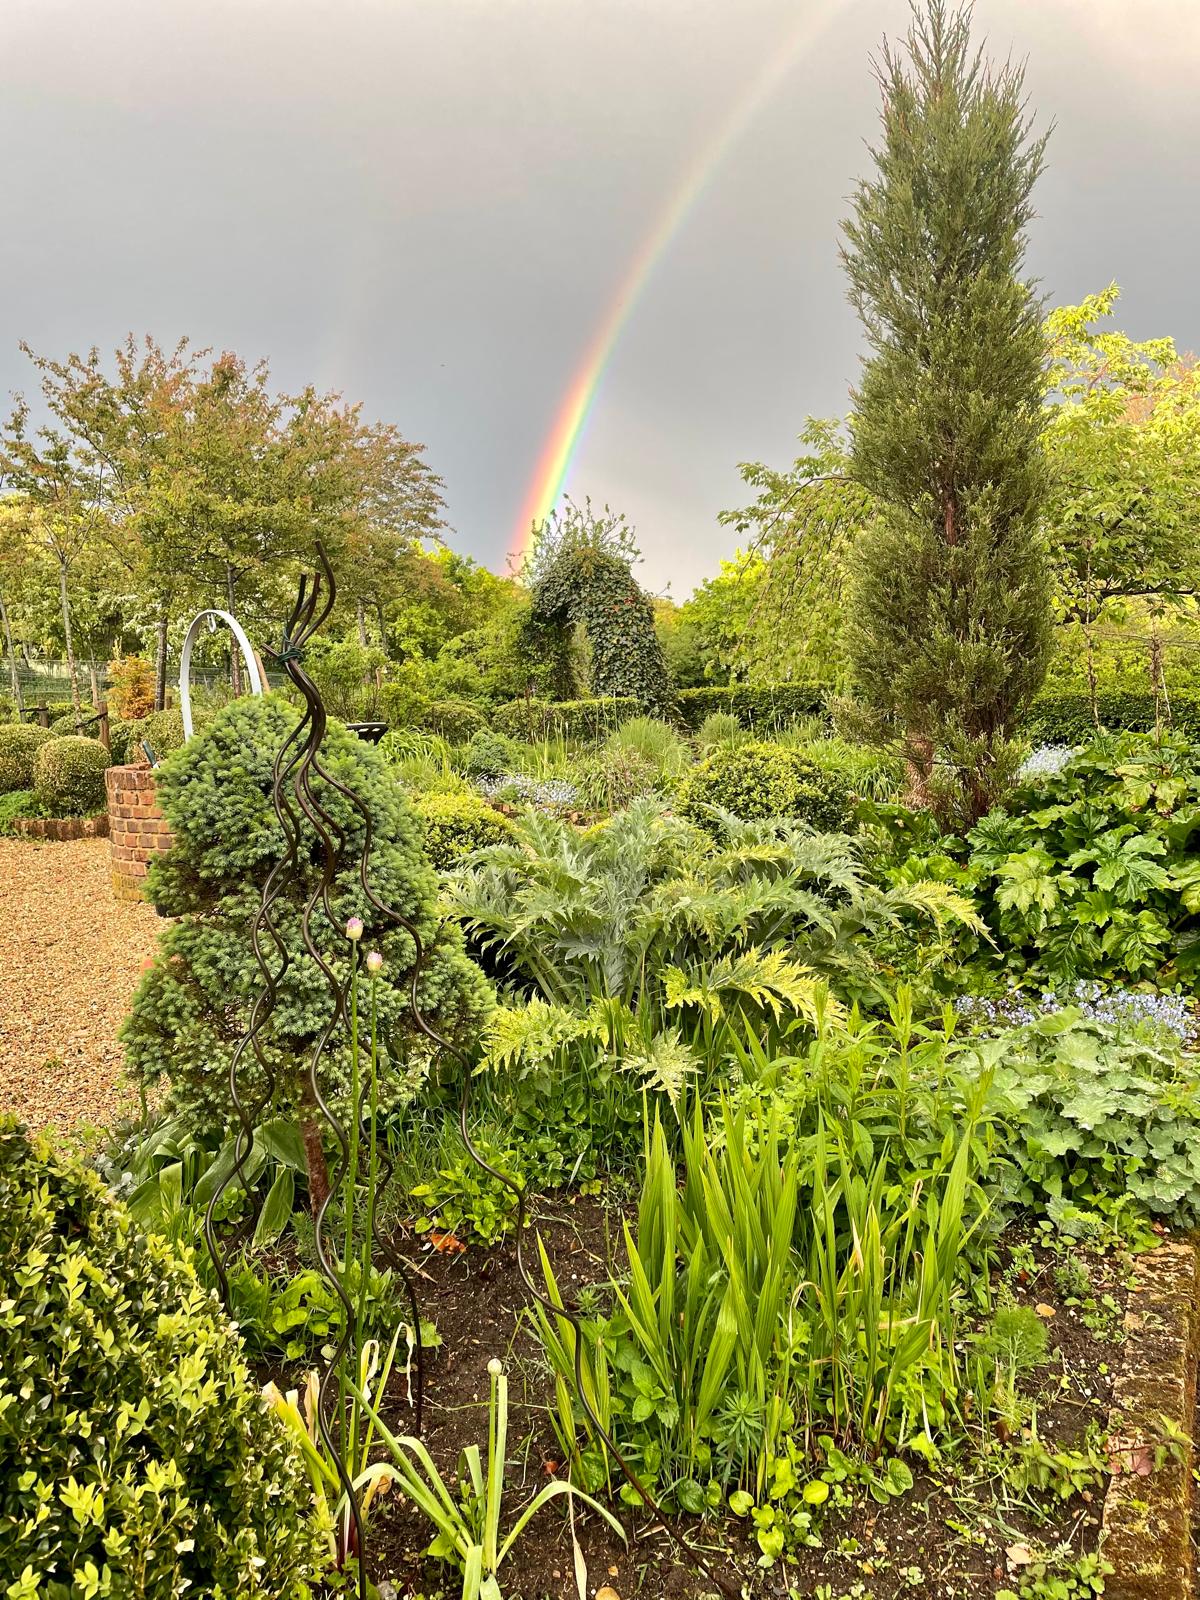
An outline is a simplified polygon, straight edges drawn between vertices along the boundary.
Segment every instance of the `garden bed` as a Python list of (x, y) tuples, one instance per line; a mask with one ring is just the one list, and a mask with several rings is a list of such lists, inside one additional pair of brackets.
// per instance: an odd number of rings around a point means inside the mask
[[(725, 1513), (709, 1521), (673, 1517), (671, 1526), (704, 1557), (707, 1573), (648, 1517), (620, 1507), (631, 1540), (627, 1549), (595, 1517), (579, 1511), (575, 1528), (588, 1565), (589, 1592), (608, 1584), (624, 1599), (699, 1596), (727, 1587), (762, 1596), (896, 1597), (920, 1594), (966, 1600), (1017, 1590), (1042, 1553), (1057, 1552), (1057, 1569), (1097, 1548), (1105, 1488), (1103, 1480), (1062, 1496), (1054, 1489), (1017, 1491), (1010, 1469), (1018, 1439), (1002, 1440), (975, 1425), (938, 1467), (928, 1472), (909, 1456), (915, 1482), (907, 1493), (880, 1503), (860, 1487), (840, 1510), (835, 1493), (814, 1525), (820, 1545), (795, 1548), (764, 1568), (749, 1520)], [(443, 1343), (429, 1360), (425, 1441), (443, 1473), (453, 1472), (461, 1448), (486, 1436), (487, 1361), (499, 1356), (510, 1370), (509, 1486), (505, 1523), (562, 1464), (547, 1414), (552, 1389), (522, 1310), (528, 1303), (511, 1242), (490, 1251), (425, 1252), (418, 1284), (422, 1314), (435, 1322)], [(1035, 1309), (1049, 1331), (1050, 1361), (1034, 1376), (1027, 1399), (1036, 1401), (1037, 1431), (1060, 1482), (1068, 1481), (1067, 1456), (1105, 1438), (1121, 1344), (1128, 1263), (1123, 1257), (1035, 1246), (1014, 1232), (1000, 1242), (994, 1276), (998, 1293)], [(602, 1280), (621, 1218), (596, 1200), (541, 1204), (538, 1222), (560, 1281), (575, 1287)], [(505, 1594), (526, 1599), (576, 1594), (571, 1536), (566, 1517), (550, 1511), (528, 1526), (506, 1569)], [(377, 1580), (390, 1579), (399, 1592), (431, 1592), (445, 1581), (445, 1568), (420, 1556), (430, 1530), (411, 1508), (395, 1502), (373, 1518), (371, 1544)], [(402, 1378), (393, 1379), (390, 1424), (400, 1432), (412, 1426)], [(1084, 1302), (1063, 1287), (1065, 1263), (1085, 1266), (1092, 1282)], [(527, 1254), (537, 1257), (531, 1232)]]

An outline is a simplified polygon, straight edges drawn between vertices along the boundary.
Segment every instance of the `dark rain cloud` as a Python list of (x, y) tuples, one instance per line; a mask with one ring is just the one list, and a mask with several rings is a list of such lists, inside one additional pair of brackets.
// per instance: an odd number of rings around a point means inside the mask
[[(6, 0), (0, 10), (5, 217), (0, 249), (0, 389), (27, 385), (17, 339), (49, 352), (117, 341), (130, 328), (270, 357), (279, 383), (335, 386), (424, 441), (445, 481), (458, 545), (500, 568), (540, 449), (588, 342), (643, 241), (711, 139), (810, 6), (810, 0), (157, 0)], [(804, 415), (844, 411), (859, 347), (837, 267), (837, 224), (877, 118), (867, 59), (883, 31), (904, 28), (901, 0), (847, 0), (714, 170), (637, 298), (603, 382), (571, 488), (624, 508), (640, 528), (650, 582), (681, 595), (729, 550), (715, 513), (739, 499), (738, 459), (787, 460)], [(1186, 347), (1200, 345), (1197, 305), (1200, 7), (1192, 0), (978, 0), (977, 20), (998, 50), (1029, 57), (1029, 89), (1041, 117), (1057, 119), (1030, 255), (1052, 299), (1073, 300), (1115, 278), (1124, 286), (1124, 325), (1140, 337), (1169, 331)]]

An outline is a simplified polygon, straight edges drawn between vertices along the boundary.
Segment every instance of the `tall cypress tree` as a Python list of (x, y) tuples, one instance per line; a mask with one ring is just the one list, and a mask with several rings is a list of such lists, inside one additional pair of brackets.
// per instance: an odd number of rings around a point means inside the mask
[(1009, 765), (1013, 729), (1044, 677), (1050, 646), (1049, 587), (1037, 528), (1046, 485), (1041, 443), (1044, 346), (1040, 302), (1022, 268), (1032, 190), (1043, 163), (1045, 136), (1034, 138), (1026, 111), (1021, 70), (1009, 64), (996, 68), (970, 46), (970, 11), (932, 0), (914, 14), (903, 53), (886, 46), (875, 71), (883, 93), (882, 143), (871, 152), (877, 171), (857, 187), (842, 254), (851, 300), (863, 320), (869, 351), (855, 398), (852, 471), (877, 502), (878, 513), (860, 544), (848, 626), (856, 698), (880, 736), (898, 740), (909, 762), (915, 798), (936, 804), (957, 821), (973, 821), (988, 808)]

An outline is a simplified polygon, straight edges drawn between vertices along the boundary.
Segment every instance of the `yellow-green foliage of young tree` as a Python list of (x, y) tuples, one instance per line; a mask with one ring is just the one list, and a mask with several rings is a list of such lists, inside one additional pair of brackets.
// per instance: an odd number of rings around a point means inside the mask
[(1096, 624), (1120, 602), (1146, 602), (1153, 640), (1155, 616), (1195, 595), (1200, 581), (1200, 561), (1195, 536), (1196, 507), (1200, 502), (1200, 370), (1193, 361), (1181, 359), (1171, 338), (1136, 341), (1105, 324), (1112, 316), (1120, 293), (1115, 284), (1077, 305), (1055, 309), (1045, 322), (1050, 351), (1048, 386), (1051, 401), (1044, 438), (1052, 476), (1045, 521), (1063, 621), (1081, 625), (1088, 645), (1089, 680), (1094, 694), (1097, 681), (1094, 650)]

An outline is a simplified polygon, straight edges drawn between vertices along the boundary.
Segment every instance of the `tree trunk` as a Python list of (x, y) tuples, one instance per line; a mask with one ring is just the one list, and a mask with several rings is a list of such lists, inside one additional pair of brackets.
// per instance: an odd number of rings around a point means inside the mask
[(59, 586), (65, 645), (72, 695), (73, 705), (77, 724), (81, 716), (81, 703), (71, 624), (70, 611), (67, 583), (67, 564), (60, 559), (59, 564)]
[(156, 628), (155, 691), (155, 710), (163, 710), (165, 706), (169, 616), (168, 608), (164, 604), (160, 610)]
[(92, 708), (98, 710), (101, 700), (97, 664), (93, 655), (89, 660), (89, 673)]
[(387, 650), (387, 639), (383, 603), (377, 601), (375, 605), (380, 633), (380, 645), (382, 649)]
[(1166, 719), (1170, 723), (1170, 706), (1165, 677), (1165, 663), (1163, 647), (1157, 617), (1152, 617), (1150, 643), (1150, 673), (1155, 702), (1156, 737), (1161, 739), (1163, 728), (1163, 711), (1165, 705)]
[(1086, 663), (1090, 710), (1094, 726), (1099, 730), (1097, 675), (1095, 661), (1095, 650), (1092, 626), (1090, 621), (1085, 625)]
[[(234, 699), (239, 698), (242, 693), (241, 653), (236, 640), (231, 632), (230, 636), (231, 674), (231, 688)], [(227, 609), (230, 615), (234, 615), (234, 594), (235, 582), (232, 565), (226, 564), (226, 589)]]
[(904, 755), (907, 767), (907, 781), (904, 799), (906, 804), (913, 809), (929, 809), (931, 800), (929, 788), (933, 765), (933, 741), (925, 735), (910, 734), (904, 740)]
[(23, 700), (21, 686), (9, 617), (1, 594), (0, 596), (0, 624), (3, 628), (13, 696), (18, 711), (23, 710)]
[(314, 1217), (329, 1194), (329, 1178), (317, 1106), (308, 1077), (302, 1075), (300, 1089), (300, 1110), (299, 1123), (305, 1155), (311, 1209)]
[(368, 643), (368, 639), (365, 618), (365, 605), (361, 596), (356, 602), (356, 613), (358, 636), (360, 645), (365, 648)]

